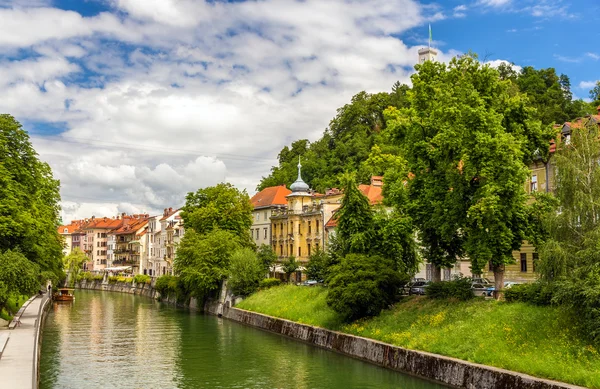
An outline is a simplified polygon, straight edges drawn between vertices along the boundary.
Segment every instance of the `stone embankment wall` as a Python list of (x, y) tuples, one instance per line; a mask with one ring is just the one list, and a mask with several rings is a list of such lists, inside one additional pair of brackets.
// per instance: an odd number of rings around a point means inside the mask
[(541, 379), (515, 372), (472, 363), (461, 360), (425, 352), (410, 350), (373, 340), (311, 326), (252, 312), (230, 307), (229, 303), (220, 305), (218, 301), (206, 304), (205, 311), (212, 314), (220, 314), (224, 317), (248, 325), (309, 343), (313, 345), (367, 361), (384, 367), (442, 383), (456, 388), (479, 389), (568, 389), (583, 388), (563, 383)]
[(76, 288), (82, 289), (107, 291), (125, 293), (133, 294), (151, 298), (155, 298), (159, 296), (159, 294), (152, 285), (143, 283), (138, 284), (130, 283), (104, 283), (100, 281), (93, 281), (89, 282), (85, 280), (76, 284)]
[[(104, 283), (100, 281), (93, 281), (89, 282), (85, 281), (76, 284), (75, 287), (79, 289), (106, 291), (112, 292), (127, 293), (152, 298), (152, 299), (161, 298), (160, 293), (154, 288), (153, 284), (139, 284), (118, 282), (113, 284), (109, 283)], [(162, 302), (177, 306), (183, 306), (195, 311), (202, 311), (202, 305), (197, 303), (196, 298), (191, 298), (188, 304), (181, 305), (177, 303), (175, 296), (170, 296), (167, 298), (163, 298)]]

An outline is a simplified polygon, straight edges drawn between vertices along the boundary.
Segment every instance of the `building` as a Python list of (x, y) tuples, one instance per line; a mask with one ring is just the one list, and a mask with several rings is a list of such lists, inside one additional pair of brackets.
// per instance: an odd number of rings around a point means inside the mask
[(286, 196), (290, 195), (292, 191), (286, 188), (284, 184), (280, 186), (269, 187), (262, 190), (253, 196), (250, 200), (254, 209), (252, 216), (253, 222), (250, 232), (250, 234), (257, 247), (259, 247), (264, 244), (271, 246), (273, 241), (272, 232), (271, 216), (276, 209), (287, 206), (287, 201)]
[(80, 247), (80, 236), (81, 234), (77, 232), (81, 227), (85, 221), (79, 220), (73, 220), (70, 224), (66, 225), (62, 225), (58, 227), (58, 232), (63, 239), (64, 244), (63, 249), (63, 255), (68, 255), (72, 251), (74, 247)]
[(176, 251), (175, 243), (179, 242), (184, 233), (183, 224), (180, 215), (181, 210), (170, 208), (165, 208), (162, 215), (153, 216), (149, 219), (148, 224), (147, 234), (145, 234), (146, 243), (146, 259), (142, 261), (142, 273), (152, 276), (158, 276), (168, 274), (173, 274), (173, 263)]
[(141, 267), (140, 263), (143, 252), (142, 248), (147, 246), (141, 244), (141, 238), (146, 232), (146, 228), (148, 224), (149, 215), (145, 214), (137, 214), (130, 217), (123, 215), (120, 226), (110, 231), (111, 243), (115, 245), (113, 251), (114, 257), (109, 264), (108, 268), (119, 267), (131, 267), (133, 273), (138, 273)]

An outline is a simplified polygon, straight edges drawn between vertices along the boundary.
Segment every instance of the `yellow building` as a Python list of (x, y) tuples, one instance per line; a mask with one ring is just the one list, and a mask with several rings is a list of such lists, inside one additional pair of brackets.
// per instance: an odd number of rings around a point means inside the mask
[[(271, 215), (272, 247), (280, 262), (293, 255), (301, 265), (298, 272), (293, 277), (296, 282), (300, 282), (302, 278), (302, 272), (311, 254), (325, 246), (324, 226), (326, 221), (330, 219), (335, 209), (339, 207), (342, 195), (340, 191), (323, 195), (314, 193), (301, 178), (301, 164), (298, 163), (298, 178), (290, 187), (292, 192), (286, 196), (287, 205), (275, 207)], [(275, 272), (281, 273), (280, 266)]]

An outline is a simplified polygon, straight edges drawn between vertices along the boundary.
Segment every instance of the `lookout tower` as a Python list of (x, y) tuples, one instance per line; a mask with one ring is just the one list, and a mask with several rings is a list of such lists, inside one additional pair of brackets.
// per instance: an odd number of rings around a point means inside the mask
[(429, 38), (428, 47), (424, 48), (418, 50), (419, 60), (418, 64), (422, 64), (426, 61), (436, 61), (438, 52), (434, 49), (431, 47), (432, 39), (432, 34), (431, 25), (429, 25)]

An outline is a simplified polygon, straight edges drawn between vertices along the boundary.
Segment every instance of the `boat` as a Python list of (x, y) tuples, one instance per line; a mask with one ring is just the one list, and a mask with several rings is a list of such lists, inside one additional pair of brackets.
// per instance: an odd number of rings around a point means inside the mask
[(59, 288), (57, 293), (55, 293), (53, 297), (55, 301), (74, 301), (75, 298), (73, 293), (74, 289), (68, 288)]

